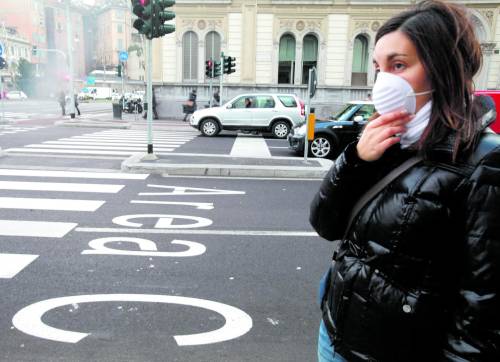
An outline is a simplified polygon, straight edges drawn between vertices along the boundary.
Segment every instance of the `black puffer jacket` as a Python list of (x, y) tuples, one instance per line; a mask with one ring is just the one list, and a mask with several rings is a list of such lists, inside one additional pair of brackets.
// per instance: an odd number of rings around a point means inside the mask
[[(451, 162), (452, 136), (439, 147), (435, 148), (424, 161), (411, 168), (397, 178), (361, 210), (341, 246), (339, 254), (333, 264), (330, 280), (322, 307), (324, 320), (337, 352), (349, 361), (500, 361), (500, 136), (493, 134), (483, 135), (472, 158), (461, 159), (455, 164)], [(413, 154), (396, 146), (387, 151), (381, 159), (375, 162), (364, 162), (357, 157), (355, 144), (351, 144), (339, 157), (323, 182), (311, 206), (310, 222), (320, 235), (329, 240), (342, 240), (350, 210), (360, 195), (387, 173)]]

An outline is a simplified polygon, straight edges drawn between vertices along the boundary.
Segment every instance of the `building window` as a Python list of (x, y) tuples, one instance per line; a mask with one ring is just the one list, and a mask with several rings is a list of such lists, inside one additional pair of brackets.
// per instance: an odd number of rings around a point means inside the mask
[(123, 34), (123, 28), (122, 24), (117, 24), (117, 32), (121, 34), (122, 32)]
[(351, 85), (356, 86), (360, 86), (367, 85), (368, 56), (368, 42), (367, 38), (363, 35), (358, 35), (354, 40), (352, 68)]
[(309, 79), (309, 70), (314, 67), (317, 67), (318, 49), (318, 41), (315, 35), (309, 34), (304, 37), (303, 44), (303, 54), (302, 77), (302, 84), (307, 84)]
[(120, 51), (124, 50), (123, 47), (123, 39), (118, 39), (117, 42), (117, 49)]
[(213, 31), (210, 31), (206, 36), (205, 45), (206, 43), (205, 54), (205, 59), (207, 60), (211, 59), (215, 60), (219, 60), (221, 51), (221, 41), (220, 36), (217, 32)]
[(198, 57), (198, 36), (192, 31), (184, 33), (183, 40), (183, 81), (197, 81), (198, 75), (197, 71)]
[(279, 53), (278, 84), (293, 84), (294, 80), (295, 70), (295, 50), (296, 44), (295, 39), (291, 34), (287, 34), (282, 36), (280, 40)]

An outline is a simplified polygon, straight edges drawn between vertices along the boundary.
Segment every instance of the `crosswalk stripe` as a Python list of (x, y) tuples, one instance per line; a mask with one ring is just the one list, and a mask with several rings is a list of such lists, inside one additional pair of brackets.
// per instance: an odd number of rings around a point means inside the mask
[(38, 255), (22, 254), (6, 254), (0, 253), (0, 278), (9, 279), (14, 277), (21, 271), (38, 257)]
[(39, 210), (62, 211), (80, 211), (91, 212), (95, 211), (105, 203), (105, 201), (97, 200), (87, 200), (65, 199), (54, 199), (32, 198), (0, 197), (0, 209), (18, 209)]
[(77, 223), (36, 221), (5, 220), (0, 220), (0, 236), (14, 236), (37, 237), (59, 238), (63, 237), (77, 226)]
[[(46, 153), (65, 154), (63, 153), (72, 154), (82, 154), (105, 155), (121, 155), (126, 156), (131, 155), (138, 152), (136, 151), (109, 151), (87, 150), (60, 150), (54, 149), (32, 148), (11, 148), (5, 150), (5, 152), (38, 153)], [(169, 152), (175, 149), (168, 149)]]
[(24, 169), (0, 169), (0, 176), (12, 176), (35, 177), (43, 177), (66, 178), (75, 178), (79, 179), (83, 178), (88, 179), (111, 179), (144, 180), (150, 175), (148, 174), (133, 174), (117, 172), (99, 172), (77, 171), (34, 170)]
[(125, 185), (97, 184), (71, 183), (60, 183), (38, 182), (10, 181), (0, 181), (0, 189), (5, 190), (41, 191), (75, 192), (84, 192), (107, 193), (118, 193)]
[[(141, 136), (136, 136), (114, 135), (97, 135), (95, 136), (75, 136), (71, 138), (74, 139), (79, 139), (83, 138), (88, 139), (102, 139), (106, 140), (110, 139), (129, 140), (143, 140), (147, 139), (147, 135)], [(153, 139), (158, 140), (176, 140), (189, 141), (193, 139), (193, 137), (188, 137), (184, 136), (180, 137), (162, 136), (154, 136)]]
[[(46, 144), (30, 144), (23, 147), (36, 148), (64, 149), (77, 149), (100, 150), (113, 150), (134, 151), (139, 152), (147, 148), (145, 143), (144, 146), (139, 145), (135, 146), (112, 146), (114, 145), (106, 146), (84, 145), (68, 145)], [(156, 147), (157, 150), (162, 151), (171, 151), (172, 148), (178, 148), (180, 145), (170, 145), (168, 148)]]
[[(72, 140), (74, 141), (62, 139), (57, 141), (46, 141), (42, 144), (67, 144), (86, 145), (119, 146), (123, 145), (124, 146), (147, 145), (147, 141), (128, 141), (128, 142), (109, 140), (111, 141), (104, 141), (82, 140)], [(163, 146), (178, 145), (183, 145), (185, 142), (176, 141), (172, 142), (153, 141), (155, 145)]]

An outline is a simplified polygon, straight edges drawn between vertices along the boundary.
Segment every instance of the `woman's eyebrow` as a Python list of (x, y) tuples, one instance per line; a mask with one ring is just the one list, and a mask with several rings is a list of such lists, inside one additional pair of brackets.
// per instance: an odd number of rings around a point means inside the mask
[[(387, 58), (387, 61), (391, 61), (393, 58), (398, 57), (409, 57), (409, 55), (404, 53), (400, 53), (394, 52), (393, 53), (389, 53), (386, 58)], [(377, 62), (375, 58), (372, 59), (373, 63), (376, 64)]]

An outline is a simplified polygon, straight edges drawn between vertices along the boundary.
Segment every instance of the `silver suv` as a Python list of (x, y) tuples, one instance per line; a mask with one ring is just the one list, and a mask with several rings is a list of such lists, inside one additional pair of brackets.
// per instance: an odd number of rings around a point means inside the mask
[(222, 130), (238, 130), (249, 131), (270, 132), (277, 138), (283, 139), (287, 137), (291, 129), (304, 123), (304, 115), (305, 113), (304, 102), (294, 94), (287, 94), (255, 93), (240, 95), (232, 99), (220, 107), (216, 107), (201, 109), (194, 112), (190, 120), (191, 126), (199, 130), (205, 136), (215, 136)]

